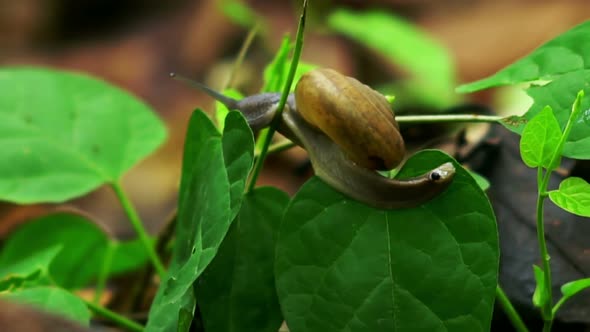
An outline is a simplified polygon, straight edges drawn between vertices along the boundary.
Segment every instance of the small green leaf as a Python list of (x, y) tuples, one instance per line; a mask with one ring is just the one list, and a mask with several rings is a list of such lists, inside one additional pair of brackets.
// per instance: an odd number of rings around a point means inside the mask
[[(293, 47), (288, 36), (284, 37), (283, 41), (273, 60), (268, 64), (264, 70), (264, 79), (265, 83), (262, 92), (277, 92), (281, 90), (285, 84), (285, 81), (287, 77), (292, 59), (287, 58)], [(302, 75), (318, 67), (315, 65), (299, 61), (294, 78), (293, 82), (298, 82)], [(296, 84), (291, 84), (291, 91), (294, 91)]]
[(392, 61), (410, 72), (413, 76), (409, 83), (420, 88), (424, 97), (434, 106), (446, 106), (452, 104), (456, 98), (454, 91), (455, 83), (454, 65), (448, 50), (427, 34), (402, 18), (383, 11), (373, 11), (361, 12), (343, 9), (339, 9), (328, 17), (328, 25), (333, 29), (365, 45), (382, 53)]
[(241, 1), (235, 0), (224, 0), (220, 2), (223, 13), (228, 17), (235, 23), (245, 27), (250, 27), (254, 25), (257, 21), (261, 20), (251, 8)]
[(194, 311), (195, 303), (193, 284), (215, 256), (219, 247), (229, 228), (233, 218), (241, 206), (243, 187), (252, 162), (253, 151), (253, 140), (251, 131), (242, 115), (237, 112), (228, 113), (222, 138), (210, 120), (202, 111), (196, 109), (190, 120), (185, 145), (176, 232), (176, 244), (167, 277), (161, 284), (151, 309), (145, 331), (186, 331), (187, 321)]
[[(39, 218), (28, 222), (14, 231), (7, 240), (0, 255), (0, 265), (13, 264), (20, 261), (26, 257), (51, 248), (58, 244), (62, 249), (56, 256), (49, 268), (49, 273), (57, 284), (65, 288), (79, 288), (87, 285), (98, 276), (106, 250), (109, 241), (115, 241), (108, 238), (107, 234), (94, 223), (80, 215), (65, 213), (58, 213)], [(117, 242), (109, 275), (124, 273), (137, 268), (145, 264), (148, 258), (139, 240), (125, 242)]]
[[(499, 255), (497, 232), (493, 211), (485, 195), (469, 174), (454, 161), (457, 171), (451, 185), (444, 193), (419, 207), (411, 209), (378, 210), (352, 200), (337, 192), (316, 177), (307, 182), (292, 200), (284, 215), (279, 234), (275, 267), (277, 291), (286, 322), (291, 331), (321, 332), (330, 331), (489, 331), (497, 282)], [(400, 178), (414, 177), (450, 160), (448, 156), (436, 151), (420, 152), (408, 160), (400, 172)]]
[[(219, 129), (219, 131), (223, 131), (224, 128), (225, 118), (230, 111), (224, 104), (218, 101), (215, 101), (215, 117), (217, 126)], [(232, 89), (224, 90), (223, 94), (234, 99), (239, 100), (243, 98), (242, 94), (236, 90)]]
[[(516, 133), (521, 134), (527, 122), (542, 111), (547, 106), (551, 107), (562, 131), (564, 130), (569, 119), (572, 114), (572, 101), (577, 100), (580, 89), (582, 89), (586, 95), (590, 94), (590, 74), (590, 70), (570, 73), (557, 77), (554, 81), (542, 86), (534, 86), (528, 89), (527, 93), (535, 102), (523, 116), (513, 116), (502, 123), (506, 128)], [(571, 131), (566, 139), (562, 154), (567, 157), (578, 159), (590, 159), (590, 98), (583, 98), (579, 107), (580, 115), (574, 122)]]
[(289, 197), (283, 192), (274, 188), (267, 187), (256, 189), (246, 196), (239, 214), (223, 242), (216, 257), (199, 278), (196, 290), (200, 310), (206, 331), (230, 332), (276, 332), (283, 321), (275, 289), (273, 272), (276, 240), (282, 215), (289, 201)]
[(538, 80), (550, 80), (560, 75), (572, 72), (590, 69), (590, 21), (586, 21), (551, 40), (538, 48), (528, 55), (491, 76), (481, 80), (460, 86), (456, 90), (461, 93), (478, 91), (491, 87), (503, 85), (507, 85)]
[(23, 204), (41, 202), (61, 202), (84, 194), (107, 182), (114, 182), (133, 166), (156, 149), (165, 140), (166, 132), (162, 123), (147, 105), (125, 92), (97, 79), (84, 75), (44, 69), (17, 68), (0, 70), (0, 167), (0, 199)]
[[(8, 289), (21, 287), (26, 282), (30, 283), (41, 280), (49, 275), (48, 271), (50, 265), (62, 248), (62, 246), (58, 244), (54, 244), (53, 246), (34, 252), (29, 255), (25, 255), (20, 259), (16, 261), (0, 261), (0, 292)], [(31, 239), (29, 239), (29, 243), (31, 243)]]
[(84, 301), (78, 297), (64, 289), (51, 287), (36, 287), (32, 288), (24, 289), (9, 293), (4, 293), (0, 294), (0, 299), (18, 302), (24, 304), (30, 305), (42, 310), (57, 314), (63, 317), (77, 322), (85, 326), (89, 326), (90, 317), (90, 313)]
[(584, 179), (576, 177), (569, 177), (560, 183), (559, 190), (549, 191), (549, 196), (553, 203), (565, 210), (571, 213), (581, 216), (590, 217), (590, 184), (585, 181)]
[(486, 191), (490, 186), (490, 182), (483, 176), (473, 171), (468, 171), (469, 173), (474, 179), (480, 188), (484, 191)]
[(534, 305), (539, 308), (541, 308), (547, 303), (548, 299), (544, 277), (544, 273), (542, 269), (536, 265), (533, 265), (534, 272), (534, 276), (536, 284), (532, 300)]
[(588, 288), (590, 288), (590, 278), (585, 278), (566, 283), (561, 286), (561, 291), (566, 300), (580, 292)]
[(521, 156), (524, 162), (528, 167), (535, 168), (541, 166), (545, 168), (550, 168), (551, 161), (562, 135), (559, 125), (552, 111), (551, 107), (547, 106), (531, 120), (527, 124), (523, 131), (520, 143), (520, 148)]

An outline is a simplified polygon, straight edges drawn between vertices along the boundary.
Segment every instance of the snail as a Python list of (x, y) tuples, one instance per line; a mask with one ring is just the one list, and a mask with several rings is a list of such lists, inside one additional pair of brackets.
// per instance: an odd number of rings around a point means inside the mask
[[(315, 69), (303, 75), (295, 88), (295, 92), (289, 95), (282, 116), (278, 131), (307, 151), (316, 175), (335, 189), (350, 197), (373, 207), (385, 209), (416, 207), (440, 194), (451, 184), (456, 169), (449, 161), (418, 177), (400, 180), (387, 178), (379, 174), (376, 170), (395, 168), (404, 158), (405, 150), (404, 143), (392, 110), (384, 96), (353, 78), (345, 76), (331, 69)], [(249, 96), (239, 100), (228, 97), (200, 83), (188, 81), (188, 83), (201, 90), (222, 103), (230, 109), (242, 112), (252, 129), (256, 131), (269, 125), (275, 115), (281, 94), (277, 93), (265, 93)]]

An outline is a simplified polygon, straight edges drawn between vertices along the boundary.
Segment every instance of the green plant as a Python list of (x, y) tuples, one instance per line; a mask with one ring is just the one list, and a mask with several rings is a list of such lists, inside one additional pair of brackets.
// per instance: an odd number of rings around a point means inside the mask
[[(444, 162), (452, 162), (457, 172), (451, 186), (440, 196), (414, 209), (381, 210), (356, 202), (333, 189), (314, 176), (291, 198), (276, 188), (258, 188), (255, 184), (267, 154), (292, 146), (288, 143), (269, 145), (293, 82), (314, 65), (301, 63), (306, 2), (294, 44), (287, 37), (266, 71), (264, 91), (282, 91), (279, 111), (270, 127), (255, 140), (242, 114), (217, 106), (217, 126), (198, 108), (190, 118), (185, 143), (177, 213), (175, 218), (172, 257), (166, 269), (119, 181), (126, 171), (164, 142), (165, 128), (144, 103), (114, 87), (82, 75), (42, 69), (22, 68), (0, 69), (0, 199), (17, 203), (61, 202), (84, 194), (104, 184), (111, 186), (138, 234), (138, 241), (118, 242), (84, 216), (67, 213), (52, 214), (22, 226), (6, 241), (0, 253), (0, 298), (28, 302), (88, 325), (92, 311), (131, 331), (141, 331), (145, 327), (97, 304), (107, 279), (151, 262), (161, 281), (144, 330), (148, 331), (187, 331), (198, 319), (206, 331), (277, 331), (284, 319), (292, 331), (405, 331), (410, 330), (489, 331), (495, 296), (520, 332), (527, 329), (497, 282), (499, 252), (495, 217), (487, 197), (472, 174), (441, 151), (423, 151), (411, 157), (395, 177), (407, 178), (422, 174)], [(589, 279), (577, 280), (562, 286), (563, 297), (555, 304), (551, 292), (551, 275), (543, 228), (543, 202), (546, 197), (572, 213), (589, 217), (590, 186), (580, 178), (567, 178), (557, 190), (547, 191), (548, 179), (563, 156), (584, 159), (590, 157), (589, 130), (583, 111), (590, 108), (590, 102), (582, 97), (588, 88), (590, 55), (581, 51), (590, 44), (590, 21), (569, 31), (490, 78), (459, 87), (458, 91), (467, 92), (498, 85), (545, 79), (552, 82), (526, 90), (535, 102), (525, 116), (506, 118), (472, 115), (397, 116), (399, 122), (496, 122), (521, 135), (521, 154), (527, 165), (538, 169), (539, 184), (537, 214), (539, 240), (544, 268), (534, 267), (538, 287), (532, 300), (541, 310), (548, 332), (557, 311), (566, 300), (590, 285)], [(413, 90), (422, 85), (422, 100), (429, 105), (447, 105), (455, 102), (453, 70), (445, 51), (405, 22), (383, 13), (358, 14), (338, 10), (328, 21), (331, 28), (359, 41), (363, 35), (367, 44), (410, 69), (414, 76), (409, 85)], [(408, 37), (401, 49), (381, 41), (371, 32), (386, 30)], [(74, 291), (96, 281), (95, 301), (82, 300)], [(429, 63), (411, 56), (419, 48), (438, 60)], [(253, 14), (247, 11), (241, 24), (253, 25)], [(233, 2), (234, 13), (246, 10)], [(564, 48), (572, 56), (563, 58)]]

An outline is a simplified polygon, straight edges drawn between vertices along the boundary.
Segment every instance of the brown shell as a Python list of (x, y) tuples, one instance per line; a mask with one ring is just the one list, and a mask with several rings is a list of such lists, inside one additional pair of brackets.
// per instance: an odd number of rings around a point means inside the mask
[(389, 104), (384, 96), (353, 78), (345, 76), (331, 69), (317, 69), (303, 75), (296, 87), (295, 95), (298, 113), (309, 123), (323, 132), (341, 147), (352, 161), (365, 168), (382, 170), (395, 168), (403, 159), (405, 152), (404, 142)]

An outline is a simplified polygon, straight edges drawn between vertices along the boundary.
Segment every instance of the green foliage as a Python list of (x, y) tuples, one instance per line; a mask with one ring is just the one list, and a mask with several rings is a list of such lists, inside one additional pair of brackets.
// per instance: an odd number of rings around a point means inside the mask
[(146, 331), (176, 331), (181, 317), (184, 323), (193, 315), (195, 304), (193, 284), (214, 257), (233, 220), (241, 204), (243, 187), (253, 159), (253, 136), (242, 115), (236, 112), (231, 112), (226, 119), (223, 138), (218, 132), (213, 124), (202, 111), (196, 109), (190, 120), (185, 143), (176, 232), (176, 243), (167, 278), (163, 280), (151, 308)]
[[(286, 321), (291, 331), (407, 331), (414, 330), (437, 331), (485, 331), (489, 329), (497, 279), (498, 253), (497, 232), (493, 212), (484, 194), (469, 174), (455, 162), (457, 173), (449, 189), (433, 200), (416, 209), (378, 210), (349, 199), (315, 178), (306, 183), (290, 203), (280, 229), (275, 271), (278, 294)], [(422, 174), (450, 158), (438, 152), (422, 152), (410, 159), (398, 175), (403, 178)]]
[[(215, 101), (215, 116), (216, 124), (220, 131), (223, 131), (224, 127), (225, 119), (227, 115), (230, 111), (224, 104), (218, 101)], [(224, 91), (223, 90), (223, 94), (227, 96), (238, 100), (243, 98), (243, 95), (239, 92), (233, 89), (229, 89)]]
[(0, 262), (0, 291), (4, 291), (22, 287), (28, 284), (43, 283), (49, 275), (49, 266), (59, 252), (62, 248), (60, 245), (56, 244), (54, 246), (40, 250), (29, 255), (26, 255), (19, 260), (11, 262), (4, 259)]
[(523, 131), (520, 143), (520, 150), (522, 158), (525, 164), (530, 167), (540, 167), (549, 168), (554, 154), (561, 137), (561, 131), (558, 123), (554, 115), (551, 107), (547, 106), (527, 124)]
[(542, 308), (547, 302), (549, 300), (547, 292), (546, 293), (547, 286), (545, 282), (544, 273), (542, 269), (538, 265), (533, 265), (533, 269), (535, 281), (536, 281), (536, 285), (532, 299), (534, 305), (539, 308)]
[[(507, 119), (503, 123), (507, 128), (521, 135), (526, 124), (546, 107), (551, 107), (561, 130), (564, 130), (571, 116), (572, 101), (576, 98), (581, 89), (586, 94), (590, 94), (590, 86), (586, 83), (590, 81), (590, 71), (582, 71), (578, 72), (574, 72), (560, 76), (548, 84), (541, 86), (533, 86), (527, 90), (527, 94), (533, 98), (533, 104), (523, 116), (514, 116)], [(586, 98), (581, 101), (580, 108), (581, 112), (580, 119), (572, 124), (571, 132), (568, 136), (564, 146), (562, 154), (567, 157), (579, 159), (590, 159), (590, 112), (586, 111), (590, 108), (590, 98)]]
[(590, 217), (590, 184), (583, 179), (576, 177), (570, 177), (561, 182), (558, 190), (549, 191), (549, 198), (558, 206), (567, 211), (574, 214), (586, 217)]
[(90, 319), (90, 313), (85, 304), (80, 298), (64, 289), (52, 287), (33, 287), (19, 290), (9, 293), (4, 293), (0, 295), (0, 299), (12, 301), (30, 305), (42, 310), (54, 313), (79, 323), (88, 327)]
[(85, 194), (103, 184), (116, 181), (129, 169), (159, 146), (166, 137), (165, 128), (149, 107), (127, 93), (106, 83), (84, 75), (44, 69), (14, 68), (0, 70), (0, 182), (0, 199), (18, 203), (60, 202)]
[(274, 188), (258, 188), (246, 195), (239, 214), (227, 234), (215, 258), (203, 273), (197, 285), (198, 303), (206, 331), (261, 332), (276, 332), (283, 321), (275, 289), (273, 272), (276, 240), (282, 215), (289, 201), (289, 197), (284, 193)]
[[(264, 68), (264, 85), (261, 92), (276, 92), (281, 90), (285, 85), (292, 59), (288, 59), (288, 55), (292, 51), (294, 46), (290, 43), (290, 37), (284, 37), (280, 47), (272, 61)], [(317, 66), (307, 63), (299, 61), (295, 74), (293, 82), (298, 82), (303, 74), (316, 68)], [(290, 90), (294, 91), (296, 84), (292, 84)]]
[(412, 75), (407, 87), (420, 94), (422, 102), (435, 107), (445, 107), (456, 101), (456, 97), (453, 91), (455, 86), (455, 76), (454, 67), (448, 50), (415, 26), (401, 18), (382, 11), (359, 12), (345, 9), (338, 9), (328, 17), (328, 24), (332, 29), (349, 37), (356, 41), (380, 52), (393, 62), (400, 65), (403, 69), (409, 71)]
[(241, 1), (235, 0), (223, 0), (219, 2), (222, 12), (235, 23), (245, 27), (250, 27), (254, 25), (262, 19), (245, 4)]
[(561, 290), (562, 293), (565, 299), (569, 298), (590, 287), (590, 278), (583, 278), (585, 279), (581, 279), (570, 282), (567, 283), (562, 285)]
[(15, 264), (30, 256), (45, 252), (57, 246), (62, 249), (51, 260), (49, 275), (59, 285), (68, 289), (84, 287), (97, 277), (110, 242), (115, 246), (114, 255), (112, 259), (114, 263), (109, 269), (111, 275), (127, 272), (138, 268), (147, 262), (147, 255), (138, 241), (119, 242), (109, 237), (103, 230), (83, 216), (64, 213), (56, 213), (28, 222), (11, 234), (0, 253), (0, 266)]
[[(460, 92), (473, 92), (496, 86), (514, 84), (539, 80), (552, 80), (561, 75), (574, 72), (590, 69), (590, 38), (587, 37), (590, 33), (590, 21), (586, 21), (562, 34), (541, 46), (528, 55), (491, 76), (481, 80), (460, 86), (457, 90)], [(575, 91), (579, 90), (582, 86), (574, 87)]]

